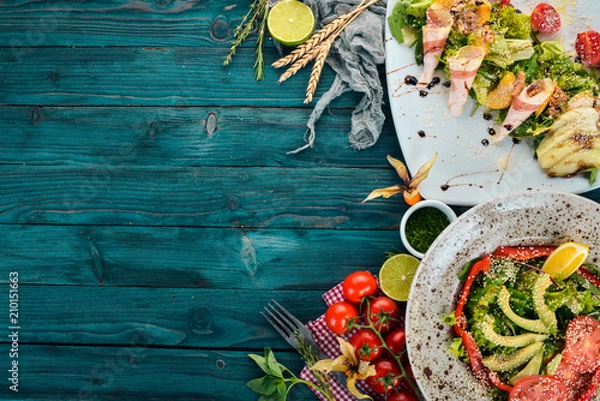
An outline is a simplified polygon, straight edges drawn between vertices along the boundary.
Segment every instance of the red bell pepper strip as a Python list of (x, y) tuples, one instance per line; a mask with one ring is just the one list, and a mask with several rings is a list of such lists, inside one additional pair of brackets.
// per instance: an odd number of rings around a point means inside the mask
[(474, 374), (478, 380), (488, 387), (491, 387), (492, 384), (489, 375), (489, 369), (483, 364), (482, 355), (479, 349), (474, 340), (470, 334), (467, 330), (462, 330), (461, 337), (462, 343), (468, 355), (469, 362)]
[(592, 283), (597, 287), (600, 288), (600, 277), (598, 277), (590, 271), (582, 267), (580, 267), (577, 271), (578, 274), (586, 279)]
[(526, 260), (546, 256), (548, 256), (558, 247), (554, 246), (500, 246), (492, 253), (492, 257), (498, 258), (520, 260)]
[(464, 307), (467, 301), (470, 289), (477, 275), (481, 272), (486, 273), (489, 269), (491, 261), (491, 255), (487, 254), (481, 259), (474, 263), (467, 277), (461, 293), (455, 313), (456, 322), (454, 326), (454, 329), (457, 336), (461, 336), (466, 326), (466, 319), (463, 312)]
[(492, 371), (483, 364), (483, 358), (481, 353), (473, 338), (467, 330), (463, 330), (461, 336), (462, 343), (468, 355), (470, 365), (476, 377), (486, 386), (491, 387), (492, 384), (501, 390), (508, 392), (512, 391), (512, 387), (502, 382), (496, 372)]

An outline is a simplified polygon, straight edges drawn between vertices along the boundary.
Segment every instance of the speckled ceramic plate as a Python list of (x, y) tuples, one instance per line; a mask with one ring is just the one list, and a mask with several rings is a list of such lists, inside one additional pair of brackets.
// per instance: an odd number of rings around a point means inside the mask
[[(484, 119), (482, 109), (474, 111), (475, 102), (469, 100), (461, 117), (451, 117), (447, 104), (449, 90), (440, 84), (428, 92), (426, 97), (421, 97), (416, 87), (404, 84), (404, 79), (409, 75), (419, 77), (423, 69), (414, 63), (414, 50), (407, 45), (399, 44), (391, 35), (390, 29), (386, 24), (386, 74), (390, 107), (397, 135), (407, 166), (412, 174), (437, 152), (438, 157), (428, 177), (421, 186), (421, 194), (428, 199), (434, 199), (455, 205), (473, 205), (505, 193), (518, 190), (535, 189), (556, 190), (574, 193), (582, 193), (592, 189), (585, 175), (568, 178), (549, 178), (533, 158), (533, 150), (526, 140), (516, 146), (509, 138), (497, 144), (491, 143), (488, 130), (492, 123)], [(559, 10), (562, 21), (562, 29), (551, 39), (559, 39), (573, 55), (576, 33), (592, 28), (600, 31), (600, 2), (596, 0), (547, 0)], [(539, 1), (523, 0), (512, 0), (513, 5), (529, 13)], [(390, 15), (397, 0), (388, 0), (386, 12)], [(600, 186), (600, 179), (594, 186)], [(444, 76), (438, 72), (439, 78)]]
[[(436, 240), (423, 259), (414, 280), (407, 306), (407, 318), (406, 323), (408, 351), (415, 377), (428, 401), (491, 400), (487, 393), (471, 373), (470, 368), (447, 351), (451, 338), (450, 328), (442, 323), (442, 317), (454, 309), (460, 292), (460, 284), (456, 277), (464, 264), (473, 258), (492, 251), (499, 245), (558, 244), (570, 240), (589, 244), (591, 248), (589, 262), (600, 263), (600, 204), (571, 193), (530, 190), (523, 192), (506, 194), (475, 206), (455, 220)], [(600, 401), (600, 396), (596, 396), (594, 401)]]

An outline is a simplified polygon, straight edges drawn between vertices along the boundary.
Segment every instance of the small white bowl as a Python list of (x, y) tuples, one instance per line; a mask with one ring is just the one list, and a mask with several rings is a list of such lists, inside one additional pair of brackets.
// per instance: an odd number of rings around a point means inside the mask
[(419, 209), (428, 207), (435, 208), (443, 212), (447, 217), (450, 223), (458, 217), (453, 210), (445, 203), (435, 200), (423, 200), (410, 207), (403, 216), (401, 220), (399, 230), (401, 239), (404, 246), (411, 254), (420, 259), (422, 259), (425, 254), (420, 252), (413, 248), (406, 237), (406, 224), (410, 216)]

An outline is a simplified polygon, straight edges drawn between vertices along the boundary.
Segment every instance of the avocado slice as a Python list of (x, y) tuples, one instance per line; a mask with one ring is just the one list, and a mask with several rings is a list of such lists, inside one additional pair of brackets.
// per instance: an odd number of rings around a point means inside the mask
[(514, 323), (518, 326), (529, 331), (540, 333), (549, 333), (549, 328), (539, 319), (535, 320), (524, 318), (518, 315), (514, 312), (510, 306), (510, 292), (506, 287), (502, 286), (498, 293), (498, 302), (501, 309), (506, 316)]
[(479, 327), (485, 339), (496, 345), (500, 346), (518, 348), (524, 347), (536, 342), (544, 341), (548, 336), (545, 334), (528, 333), (512, 336), (504, 336), (495, 332), (493, 326), (493, 318), (489, 315), (485, 315), (479, 325)]
[(521, 366), (532, 359), (541, 348), (543, 355), (543, 349), (544, 343), (540, 341), (533, 343), (510, 354), (496, 354), (483, 358), (483, 364), (490, 369), (494, 371), (507, 371)]
[(509, 383), (514, 386), (516, 382), (522, 378), (529, 376), (538, 375), (540, 371), (543, 360), (544, 350), (544, 346), (542, 342), (542, 345), (535, 353), (524, 368), (510, 379)]
[(552, 284), (551, 277), (547, 274), (541, 274), (534, 285), (532, 292), (533, 303), (535, 312), (537, 313), (541, 320), (547, 327), (549, 333), (556, 334), (557, 330), (557, 319), (555, 313), (549, 309), (545, 302), (544, 296), (548, 287)]

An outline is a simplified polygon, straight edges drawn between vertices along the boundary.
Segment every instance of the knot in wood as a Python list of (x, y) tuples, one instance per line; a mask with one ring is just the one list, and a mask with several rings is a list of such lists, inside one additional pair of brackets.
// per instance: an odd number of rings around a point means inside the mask
[(156, 121), (154, 119), (149, 125), (147, 129), (148, 136), (151, 137), (155, 137), (158, 133), (158, 125)]
[(211, 23), (210, 31), (210, 35), (212, 39), (219, 41), (224, 41), (228, 36), (230, 32), (230, 25), (226, 17), (222, 16), (217, 16)]
[(234, 196), (231, 196), (227, 201), (227, 206), (229, 210), (237, 210), (240, 206), (240, 202), (238, 198)]
[(218, 121), (217, 116), (215, 112), (210, 112), (207, 116), (204, 123), (205, 130), (208, 136), (212, 137), (217, 130), (218, 126)]
[(209, 335), (214, 333), (212, 326), (213, 326), (212, 312), (206, 308), (200, 306), (196, 306), (191, 309), (189, 316), (189, 326), (191, 331), (196, 334)]
[(41, 118), (41, 108), (38, 106), (36, 106), (32, 109), (31, 114), (31, 119), (34, 124), (38, 124), (40, 122)]

